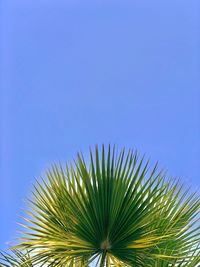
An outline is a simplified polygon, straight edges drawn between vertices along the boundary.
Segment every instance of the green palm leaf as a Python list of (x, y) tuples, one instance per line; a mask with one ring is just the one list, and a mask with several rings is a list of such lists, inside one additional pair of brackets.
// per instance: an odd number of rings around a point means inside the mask
[(30, 254), (28, 252), (26, 253), (22, 253), (21, 251), (17, 250), (12, 250), (12, 253), (10, 254), (3, 252), (5, 253), (0, 252), (0, 266), (11, 267), (33, 267), (33, 263), (32, 263)]
[[(199, 197), (195, 194), (191, 194), (175, 181), (166, 178), (162, 172), (157, 172), (157, 165), (151, 170), (149, 163), (132, 151), (125, 153), (125, 149), (119, 153), (109, 147), (106, 153), (103, 145), (101, 151), (96, 146), (95, 153), (90, 150), (90, 162), (88, 166), (81, 154), (72, 165), (64, 167), (54, 165), (47, 173), (47, 179), (37, 182), (34, 188), (33, 197), (29, 202), (28, 215), (23, 226), (25, 229), (18, 248), (32, 250), (34, 251), (33, 262), (48, 262), (49, 266), (88, 266), (91, 262), (96, 261), (97, 266), (191, 266), (198, 266), (199, 257), (193, 254), (193, 250), (198, 253), (199, 234), (198, 215), (200, 204)], [(196, 265), (192, 265), (194, 261)]]

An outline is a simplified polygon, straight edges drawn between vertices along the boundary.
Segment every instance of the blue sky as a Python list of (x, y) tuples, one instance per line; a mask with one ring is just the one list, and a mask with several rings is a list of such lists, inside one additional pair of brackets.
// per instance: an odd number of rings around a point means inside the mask
[(199, 155), (200, 147), (200, 79), (199, 75), (200, 67), (200, 23), (199, 18), (200, 2), (192, 0), (112, 1), (21, 0), (1, 0), (0, 5), (0, 66), (1, 70), (0, 89), (0, 180), (1, 184), (0, 203), (0, 249), (6, 249), (6, 242), (11, 241), (16, 235), (18, 217), (24, 204), (23, 200), (30, 195), (31, 185), (35, 177), (39, 177), (52, 162), (65, 161), (75, 158), (76, 152), (80, 150), (87, 156), (89, 146), (97, 144), (110, 143), (137, 149), (151, 158), (153, 163), (158, 160), (161, 168), (166, 168), (169, 174), (179, 178), (194, 189), (200, 187), (199, 171), (200, 159)]

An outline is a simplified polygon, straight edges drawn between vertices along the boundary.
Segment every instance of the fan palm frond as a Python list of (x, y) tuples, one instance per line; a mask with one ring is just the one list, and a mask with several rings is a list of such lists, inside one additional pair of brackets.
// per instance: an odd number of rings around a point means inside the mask
[(199, 263), (199, 258), (190, 252), (199, 244), (199, 229), (198, 222), (199, 216), (200, 200), (198, 194), (192, 194), (176, 181), (166, 178), (162, 172), (158, 172), (156, 165), (152, 170), (149, 166), (149, 162), (145, 162), (144, 158), (140, 159), (136, 152), (130, 151), (126, 153), (124, 149), (118, 154), (110, 145), (106, 153), (103, 145), (101, 151), (96, 147), (95, 152), (90, 151), (90, 165), (86, 164), (83, 156), (79, 154), (75, 163), (65, 167), (54, 165), (47, 173), (47, 179), (43, 179), (34, 186), (33, 197), (29, 202), (28, 215), (23, 226), (25, 229), (18, 248), (31, 250), (35, 251), (33, 257), (35, 262), (49, 262), (49, 266), (73, 266), (75, 262), (81, 266), (86, 266), (95, 261), (97, 266), (119, 266), (123, 267), (130, 266), (161, 266), (194, 266), (192, 262)]
[(17, 250), (12, 250), (12, 253), (0, 252), (0, 266), (9, 267), (33, 267), (33, 263), (32, 263), (30, 254), (28, 252), (26, 253), (22, 253), (21, 251)]

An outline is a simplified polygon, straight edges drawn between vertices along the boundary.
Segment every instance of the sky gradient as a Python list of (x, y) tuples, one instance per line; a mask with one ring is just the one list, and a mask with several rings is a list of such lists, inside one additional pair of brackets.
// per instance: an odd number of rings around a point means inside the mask
[(0, 5), (0, 157), (0, 180), (1, 184), (0, 195), (0, 249), (7, 248), (6, 242), (14, 240), (17, 228), (16, 224), (24, 206), (23, 200), (30, 195), (31, 185), (35, 177), (39, 177), (52, 162), (67, 161), (76, 157), (76, 152), (81, 150), (87, 158), (89, 145), (109, 143), (130, 148), (137, 148), (141, 154), (145, 153), (155, 163), (158, 159), (160, 168), (165, 168), (170, 176), (179, 177), (188, 185), (195, 189), (200, 187), (199, 167), (200, 163), (200, 104), (200, 17), (200, 2), (192, 0), (142, 1), (87, 1), (1, 0)]

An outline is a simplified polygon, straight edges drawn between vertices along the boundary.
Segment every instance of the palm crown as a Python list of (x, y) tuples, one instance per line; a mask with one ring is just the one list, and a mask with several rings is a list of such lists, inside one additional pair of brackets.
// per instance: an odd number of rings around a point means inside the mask
[[(33, 193), (33, 198), (29, 200), (27, 214), (24, 225), (24, 230), (16, 251), (21, 253), (29, 250), (33, 266), (96, 266), (119, 266), (154, 267), (181, 266), (197, 267), (200, 261), (198, 212), (200, 205), (200, 200), (197, 194), (191, 193), (174, 179), (167, 179), (163, 173), (157, 171), (157, 166), (150, 168), (148, 162), (139, 158), (136, 152), (130, 151), (126, 153), (124, 149), (117, 153), (115, 149), (109, 146), (106, 153), (103, 145), (101, 151), (96, 147), (95, 152), (90, 151), (90, 162), (87, 166), (83, 156), (79, 154), (75, 162), (65, 167), (54, 165), (47, 173), (47, 178), (36, 182)], [(17, 265), (10, 265), (3, 254), (2, 266), (27, 266), (27, 259)], [(18, 257), (13, 257), (13, 261), (17, 261)]]

